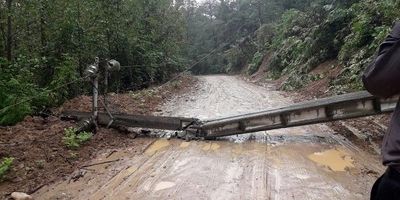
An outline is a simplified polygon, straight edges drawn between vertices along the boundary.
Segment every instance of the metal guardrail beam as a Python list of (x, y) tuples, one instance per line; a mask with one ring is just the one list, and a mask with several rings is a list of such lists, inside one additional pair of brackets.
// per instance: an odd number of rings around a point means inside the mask
[(209, 121), (204, 122), (200, 125), (191, 126), (192, 129), (197, 129), (198, 136), (208, 138), (220, 137), (225, 136), (275, 129), (307, 125), (346, 119), (355, 118), (385, 113), (393, 111), (397, 103), (399, 96), (386, 99), (380, 98), (373, 96), (366, 91), (358, 92), (309, 101), (277, 109), (247, 114)]

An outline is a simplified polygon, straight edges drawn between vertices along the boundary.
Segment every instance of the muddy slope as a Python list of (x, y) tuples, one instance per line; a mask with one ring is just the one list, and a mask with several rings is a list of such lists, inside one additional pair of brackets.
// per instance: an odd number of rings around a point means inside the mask
[[(27, 193), (32, 193), (50, 183), (64, 178), (67, 179), (70, 174), (81, 167), (82, 163), (94, 158), (97, 154), (103, 152), (109, 153), (119, 148), (131, 148), (131, 155), (141, 154), (146, 146), (153, 142), (153, 139), (131, 139), (125, 134), (114, 130), (100, 129), (96, 135), (87, 143), (80, 148), (75, 150), (70, 150), (63, 144), (64, 128), (76, 126), (71, 122), (65, 122), (60, 120), (57, 115), (64, 110), (69, 110), (90, 111), (91, 107), (91, 98), (88, 96), (80, 96), (67, 102), (61, 107), (53, 110), (48, 117), (44, 118), (40, 117), (28, 117), (23, 121), (12, 127), (0, 127), (0, 158), (7, 157), (11, 157), (15, 158), (10, 170), (7, 174), (4, 181), (0, 183), (0, 199), (8, 199), (10, 192), (19, 191)], [(109, 94), (110, 109), (114, 112), (119, 112), (135, 114), (148, 114), (157, 110), (159, 106), (173, 96), (184, 93), (196, 85), (196, 79), (190, 76), (183, 76), (178, 80), (162, 86), (125, 94)]]

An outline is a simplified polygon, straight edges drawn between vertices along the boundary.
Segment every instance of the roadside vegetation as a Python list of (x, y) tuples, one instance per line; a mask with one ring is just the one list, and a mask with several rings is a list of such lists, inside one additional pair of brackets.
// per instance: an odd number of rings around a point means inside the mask
[(93, 62), (97, 56), (103, 59), (116, 59), (124, 66), (121, 71), (112, 74), (111, 91), (125, 91), (145, 88), (151, 85), (165, 82), (169, 77), (183, 69), (187, 62), (184, 58), (184, 48), (186, 31), (184, 17), (181, 12), (182, 4), (174, 4), (172, 0), (130, 0), (126, 1), (114, 0), (73, 0), (69, 1), (61, 0), (33, 0), (29, 1), (13, 0), (0, 1), (0, 125), (12, 125), (21, 120), (28, 114), (45, 112), (46, 108), (60, 105), (66, 100), (81, 94), (86, 94), (89, 89), (89, 84), (84, 84), (80, 80), (86, 67)]
[(6, 157), (5, 159), (4, 157), (0, 163), (0, 182), (2, 182), (4, 178), (5, 175), (11, 167), (11, 166), (13, 162), (14, 158), (10, 157)]
[(63, 138), (63, 142), (66, 146), (67, 148), (72, 149), (77, 149), (84, 143), (88, 141), (92, 138), (93, 134), (89, 132), (84, 132), (76, 133), (76, 128), (71, 127), (64, 129), (65, 134)]
[(378, 46), (388, 34), (395, 21), (400, 19), (400, 2), (396, 0), (375, 1), (371, 0), (334, 1), (316, 0), (303, 0), (299, 1), (287, 0), (266, 0), (243, 0), (223, 1), (209, 1), (195, 10), (189, 20), (193, 20), (191, 30), (198, 30), (203, 29), (207, 31), (194, 31), (193, 37), (195, 49), (193, 56), (208, 52), (212, 49), (221, 47), (213, 57), (195, 67), (194, 71), (199, 74), (220, 72), (236, 73), (241, 72), (251, 75), (258, 71), (264, 56), (272, 55), (267, 64), (269, 78), (277, 79), (283, 76), (288, 76), (281, 89), (290, 90), (295, 90), (304, 86), (309, 82), (322, 78), (309, 73), (319, 65), (327, 61), (335, 60), (342, 69), (337, 77), (330, 82), (330, 89), (334, 92), (340, 93), (362, 89), (360, 78), (361, 73), (371, 61)]

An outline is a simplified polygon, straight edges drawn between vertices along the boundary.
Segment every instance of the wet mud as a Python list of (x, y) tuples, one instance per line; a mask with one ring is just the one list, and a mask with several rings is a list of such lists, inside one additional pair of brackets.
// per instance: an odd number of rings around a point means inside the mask
[[(345, 138), (324, 125), (314, 125), (301, 127), (268, 131), (222, 138), (215, 141), (194, 141), (168, 140), (161, 138), (149, 144), (141, 154), (132, 154), (129, 148), (123, 148), (109, 156), (109, 153), (100, 154), (92, 163), (119, 159), (113, 162), (80, 169), (85, 174), (76, 180), (66, 179), (45, 187), (33, 195), (38, 199), (271, 199), (275, 200), (298, 199), (338, 199), (349, 200), (368, 199), (371, 186), (383, 169), (377, 156), (369, 154), (351, 143)], [(201, 76), (195, 90), (176, 97), (161, 107), (159, 115), (191, 117), (195, 117), (205, 120), (274, 108), (290, 104), (291, 100), (284, 93), (251, 84), (233, 76)]]
[(308, 156), (309, 159), (317, 163), (318, 164), (328, 168), (330, 170), (337, 172), (342, 171), (342, 172), (346, 171), (346, 169), (354, 168), (353, 159), (345, 150), (339, 149), (332, 149), (322, 152), (317, 152), (312, 154)]

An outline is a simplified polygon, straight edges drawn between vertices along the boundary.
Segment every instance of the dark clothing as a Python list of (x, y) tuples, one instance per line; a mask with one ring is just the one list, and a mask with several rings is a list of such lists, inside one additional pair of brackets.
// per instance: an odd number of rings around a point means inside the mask
[(373, 200), (399, 200), (400, 198), (400, 173), (396, 170), (390, 167), (389, 167), (385, 173), (385, 174), (380, 177), (375, 183), (372, 189), (370, 199)]
[[(381, 44), (377, 58), (365, 71), (363, 77), (363, 82), (366, 89), (373, 95), (384, 97), (389, 97), (400, 93), (400, 22), (397, 22), (394, 27), (392, 32), (382, 44)], [(384, 138), (382, 146), (382, 150), (383, 164), (387, 166), (391, 166), (395, 168), (400, 172), (400, 103), (398, 103), (392, 117), (389, 129)]]

